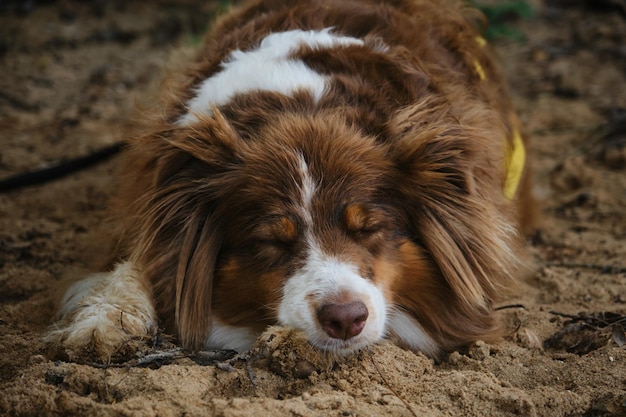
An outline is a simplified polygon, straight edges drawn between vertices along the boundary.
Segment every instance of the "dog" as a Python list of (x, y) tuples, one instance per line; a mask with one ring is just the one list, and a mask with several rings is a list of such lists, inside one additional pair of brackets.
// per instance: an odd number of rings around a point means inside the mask
[(531, 199), (525, 142), (499, 70), (477, 29), (481, 19), (470, 8), (436, 0), (258, 0), (245, 4), (218, 20), (193, 63), (179, 74), (181, 80), (147, 131), (129, 140), (117, 204), (125, 257), (109, 272), (92, 275), (72, 286), (65, 295), (55, 324), (46, 337), (76, 359), (83, 351), (100, 358), (109, 358), (130, 340), (152, 335), (158, 327), (171, 333), (185, 350), (227, 349), (247, 351), (266, 327), (276, 324), (303, 331), (312, 346), (339, 356), (354, 353), (385, 338), (434, 358), (476, 340), (497, 340), (501, 332), (493, 307), (508, 294), (522, 268), (523, 232), (529, 227)]

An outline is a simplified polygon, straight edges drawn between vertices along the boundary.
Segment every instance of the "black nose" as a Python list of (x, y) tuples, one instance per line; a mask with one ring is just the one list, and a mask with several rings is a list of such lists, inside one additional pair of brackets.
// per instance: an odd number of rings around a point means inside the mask
[(361, 333), (365, 326), (368, 315), (368, 310), (364, 303), (360, 301), (356, 301), (348, 304), (326, 304), (320, 307), (317, 312), (317, 316), (323, 330), (332, 338), (347, 340)]

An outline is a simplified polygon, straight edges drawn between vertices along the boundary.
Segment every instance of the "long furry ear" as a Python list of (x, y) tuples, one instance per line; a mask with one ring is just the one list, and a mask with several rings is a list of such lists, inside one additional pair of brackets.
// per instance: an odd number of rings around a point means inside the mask
[(178, 336), (184, 348), (198, 350), (202, 348), (207, 339), (211, 324), (211, 309), (213, 289), (213, 277), (218, 254), (221, 244), (221, 237), (218, 226), (211, 217), (205, 218), (202, 211), (197, 211), (188, 219), (187, 228), (180, 251), (180, 256), (176, 276), (176, 295), (175, 318), (178, 331)]
[[(519, 242), (511, 203), (503, 197), (505, 130), (494, 113), (486, 109), (461, 112), (454, 110), (448, 102), (425, 98), (423, 102), (399, 115), (395, 122), (397, 137), (392, 146), (392, 156), (397, 168), (396, 189), (407, 220), (407, 226), (413, 233), (413, 238), (426, 248), (452, 291), (455, 298), (449, 308), (469, 320), (459, 320), (459, 325), (468, 321), (483, 323), (482, 332), (487, 333), (494, 330), (489, 318), (494, 300), (500, 299), (510, 285), (519, 265), (516, 253)], [(460, 336), (464, 329), (457, 329)]]
[(220, 114), (216, 113), (213, 117), (203, 117), (192, 127), (176, 127), (143, 136), (132, 142), (127, 161), (127, 182), (132, 184), (125, 190), (121, 203), (127, 203), (126, 222), (131, 259), (138, 264), (152, 289), (156, 307), (166, 329), (176, 332), (184, 348), (201, 350), (209, 334), (211, 323), (211, 303), (214, 272), (222, 241), (220, 226), (215, 220), (221, 196), (229, 187), (228, 173), (236, 163), (236, 134)]

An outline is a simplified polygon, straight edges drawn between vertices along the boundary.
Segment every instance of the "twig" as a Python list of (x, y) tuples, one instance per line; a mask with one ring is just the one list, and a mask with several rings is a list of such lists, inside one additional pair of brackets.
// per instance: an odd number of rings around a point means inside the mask
[(246, 365), (246, 369), (248, 377), (252, 385), (256, 385), (256, 379), (255, 381), (256, 375), (253, 368), (253, 366), (254, 358), (250, 357), (245, 358)]
[(106, 367), (104, 370), (103, 368), (104, 378), (105, 396), (106, 396), (104, 400), (105, 403), (110, 403), (110, 396), (108, 380), (108, 373)]
[(124, 368), (139, 367), (161, 362), (184, 358), (190, 355), (182, 352), (179, 348), (171, 351), (163, 351), (149, 354), (140, 358), (121, 363), (86, 363), (90, 366), (101, 369), (118, 368)]
[(6, 178), (0, 179), (0, 193), (30, 186), (43, 184), (50, 181), (61, 178), (70, 174), (104, 161), (121, 152), (124, 146), (122, 142), (117, 142), (83, 156), (78, 157), (59, 162), (54, 165), (47, 168), (36, 169), (32, 171), (14, 175)]
[(610, 312), (588, 313), (582, 313), (575, 315), (553, 311), (548, 313), (569, 319), (564, 324), (563, 328), (544, 341), (544, 348), (564, 349), (568, 352), (583, 355), (597, 349), (602, 346), (606, 345), (607, 341), (603, 329), (611, 328), (612, 337), (615, 343), (621, 347), (626, 343), (623, 324), (626, 323), (626, 317), (622, 313)]
[(198, 364), (203, 366), (210, 365), (229, 359), (233, 358), (233, 351), (211, 351), (189, 352), (183, 352), (180, 348), (177, 348), (165, 351), (160, 351), (146, 355), (140, 358), (135, 359), (122, 363), (88, 363), (89, 366), (102, 369), (117, 368), (127, 368), (148, 366), (154, 364), (161, 365), (178, 359), (189, 358)]
[(521, 304), (509, 304), (511, 305), (506, 305), (493, 308), (495, 309), (493, 310), (498, 311), (508, 309), (520, 308), (525, 310), (526, 309), (525, 305)]
[(621, 323), (626, 322), (626, 316), (612, 312), (607, 312), (588, 314), (581, 313), (577, 315), (573, 315), (554, 311), (548, 311), (551, 314), (570, 319), (572, 323), (580, 322), (581, 321), (588, 325), (598, 328), (602, 328)]
[(549, 314), (551, 314), (566, 318), (575, 319), (580, 319), (580, 315), (573, 315), (565, 313), (563, 313), (551, 310), (550, 312), (549, 310)]
[(409, 403), (401, 396), (399, 394), (391, 385), (387, 380), (384, 375), (382, 371), (378, 366), (370, 349), (367, 350), (370, 357), (371, 362), (379, 374), (386, 388), (390, 390), (395, 397), (398, 398), (411, 413), (414, 417), (419, 417), (417, 413), (413, 409)]
[(551, 267), (560, 267), (572, 269), (587, 269), (596, 270), (603, 274), (626, 273), (626, 267), (621, 266), (609, 265), (604, 265), (589, 263), (577, 263), (555, 262), (551, 262), (546, 264), (546, 266)]

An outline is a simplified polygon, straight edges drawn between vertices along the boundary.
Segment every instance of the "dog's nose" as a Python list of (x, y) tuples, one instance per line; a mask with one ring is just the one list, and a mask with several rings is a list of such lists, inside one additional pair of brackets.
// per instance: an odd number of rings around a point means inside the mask
[(356, 301), (348, 304), (326, 304), (319, 308), (317, 312), (317, 316), (323, 330), (332, 338), (347, 340), (361, 333), (368, 317), (368, 310), (364, 303), (360, 301)]

